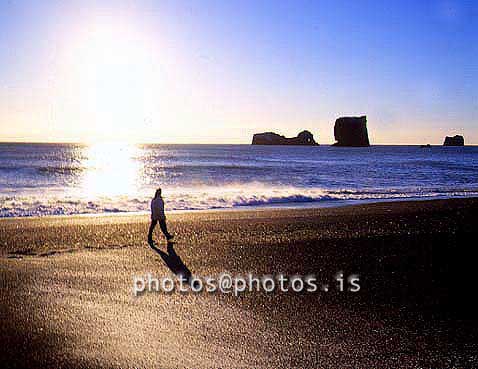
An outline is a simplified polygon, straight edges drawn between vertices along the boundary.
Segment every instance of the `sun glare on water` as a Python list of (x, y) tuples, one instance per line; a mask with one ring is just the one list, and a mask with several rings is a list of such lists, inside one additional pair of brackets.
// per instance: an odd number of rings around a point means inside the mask
[(85, 173), (82, 180), (81, 189), (83, 196), (92, 198), (99, 197), (105, 197), (126, 196), (134, 198), (138, 196), (138, 189), (140, 185), (142, 173), (142, 167), (138, 159), (141, 150), (136, 146), (119, 143), (102, 143), (100, 144), (94, 144), (85, 148), (85, 154), (86, 160), (84, 164), (85, 168)]

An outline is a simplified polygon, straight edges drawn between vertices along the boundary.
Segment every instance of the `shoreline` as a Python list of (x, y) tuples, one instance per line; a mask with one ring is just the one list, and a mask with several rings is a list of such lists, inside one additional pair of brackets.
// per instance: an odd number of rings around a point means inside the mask
[[(321, 209), (337, 208), (382, 203), (394, 203), (421, 202), (451, 200), (474, 199), (478, 199), (478, 194), (471, 196), (449, 196), (421, 197), (400, 198), (372, 199), (356, 200), (356, 199), (316, 201), (304, 202), (291, 202), (279, 203), (271, 205), (267, 204), (259, 205), (245, 205), (221, 208), (199, 209), (178, 209), (166, 211), (166, 215), (202, 213), (209, 213), (261, 211), (296, 210)], [(7, 220), (40, 219), (59, 218), (59, 219), (80, 217), (81, 218), (110, 217), (142, 217), (151, 215), (149, 211), (119, 211), (117, 212), (85, 213), (65, 214), (52, 215), (52, 214), (45, 215), (23, 216), (0, 217), (0, 222)]]
[[(146, 245), (146, 235), (150, 220), (150, 214), (112, 213), (98, 214), (82, 214), (70, 216), (48, 216), (5, 218), (0, 218), (0, 257), (4, 255), (19, 256), (38, 255), (84, 249), (103, 249), (134, 246), (139, 244)], [(289, 218), (293, 221), (300, 219), (302, 223), (316, 224), (322, 219), (335, 220), (343, 216), (348, 222), (353, 222), (355, 218), (365, 218), (374, 213), (378, 216), (397, 213), (412, 214), (446, 211), (450, 205), (463, 206), (471, 206), (478, 202), (478, 197), (467, 197), (469, 198), (441, 199), (414, 201), (399, 201), (364, 203), (334, 207), (280, 208), (263, 207), (236, 209), (213, 209), (193, 211), (180, 211), (167, 213), (167, 222), (174, 231), (175, 225), (186, 226), (189, 233), (197, 226), (208, 228), (210, 223), (224, 223), (226, 232), (228, 221), (244, 222), (249, 220), (253, 223), (266, 221), (272, 223), (276, 220), (284, 221)], [(110, 227), (116, 230), (119, 234), (112, 234)], [(344, 232), (336, 231), (333, 233), (340, 234)]]

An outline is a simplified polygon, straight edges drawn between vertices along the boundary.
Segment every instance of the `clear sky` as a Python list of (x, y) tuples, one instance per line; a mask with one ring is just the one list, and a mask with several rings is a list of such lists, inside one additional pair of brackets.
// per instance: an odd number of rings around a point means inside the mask
[(371, 141), (376, 144), (411, 143), (442, 143), (444, 135), (463, 134), (467, 143), (478, 144), (478, 2), (472, 1), (204, 1), (4, 1), (0, 2), (0, 141), (117, 141), (199, 143), (249, 143), (254, 132), (271, 131), (293, 136), (303, 129), (311, 130), (321, 143), (333, 143), (333, 122), (338, 116), (367, 114)]

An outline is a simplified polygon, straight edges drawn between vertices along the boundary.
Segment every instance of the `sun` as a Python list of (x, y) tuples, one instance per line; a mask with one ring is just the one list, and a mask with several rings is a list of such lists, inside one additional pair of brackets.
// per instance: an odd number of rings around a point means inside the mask
[(96, 22), (83, 29), (79, 33), (70, 43), (67, 54), (68, 60), (67, 66), (64, 70), (64, 87), (71, 98), (67, 102), (70, 124), (74, 124), (71, 116), (88, 136), (87, 141), (135, 141), (140, 133), (148, 129), (147, 125), (157, 110), (158, 102), (164, 99), (164, 84), (161, 77), (161, 64), (155, 47), (139, 29), (109, 22)]
[(52, 119), (65, 135), (86, 143), (116, 142), (139, 143), (183, 142), (184, 136), (190, 141), (192, 131), (204, 131), (209, 123), (203, 97), (208, 95), (207, 88), (192, 76), (194, 72), (187, 66), (189, 62), (180, 51), (170, 45), (159, 28), (136, 23), (132, 20), (107, 17), (83, 20), (80, 26), (74, 27), (64, 43), (56, 79), (55, 93)]

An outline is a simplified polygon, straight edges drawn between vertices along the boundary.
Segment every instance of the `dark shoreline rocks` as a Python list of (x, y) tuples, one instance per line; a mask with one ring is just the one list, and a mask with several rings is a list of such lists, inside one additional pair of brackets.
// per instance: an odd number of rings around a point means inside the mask
[(252, 145), (296, 145), (313, 146), (317, 146), (318, 144), (314, 139), (313, 134), (305, 129), (304, 131), (300, 132), (297, 137), (289, 138), (272, 132), (258, 133), (253, 135)]
[(362, 116), (358, 117), (341, 117), (336, 120), (334, 127), (334, 134), (336, 142), (333, 146), (354, 147), (366, 147), (370, 146), (369, 137), (368, 139), (367, 121), (366, 116)]
[(448, 136), (446, 136), (444, 141), (443, 146), (464, 146), (464, 137), (460, 135), (456, 135), (452, 137)]

